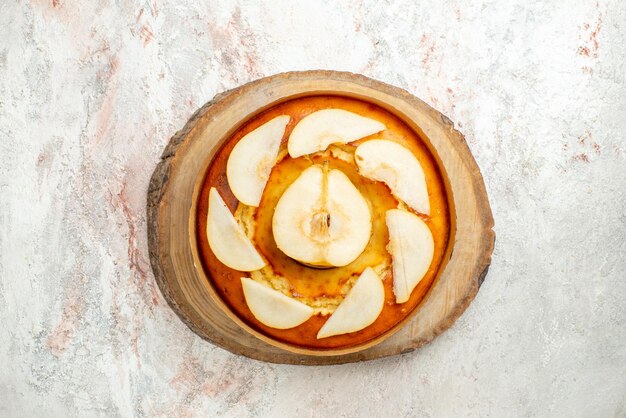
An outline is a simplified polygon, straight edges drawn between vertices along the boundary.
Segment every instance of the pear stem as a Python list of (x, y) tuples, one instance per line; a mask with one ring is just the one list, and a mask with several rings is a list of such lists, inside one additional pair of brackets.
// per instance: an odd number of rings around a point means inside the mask
[(328, 180), (329, 164), (328, 160), (324, 160), (322, 167), (323, 174), (322, 177), (322, 182), (321, 205), (321, 210), (326, 212), (328, 200)]

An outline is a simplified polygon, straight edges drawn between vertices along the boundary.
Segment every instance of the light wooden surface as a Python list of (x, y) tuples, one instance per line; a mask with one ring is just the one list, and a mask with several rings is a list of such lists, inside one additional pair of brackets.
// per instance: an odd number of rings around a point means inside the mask
[[(148, 196), (148, 231), (152, 269), (165, 298), (183, 321), (201, 337), (235, 353), (270, 362), (302, 364), (331, 364), (366, 360), (408, 352), (429, 342), (453, 323), (463, 312), (476, 295), (488, 268), (494, 243), (493, 220), (481, 174), (461, 134), (454, 129), (449, 119), (405, 91), (359, 75), (328, 71), (307, 71), (281, 74), (258, 80), (217, 96), (194, 114), (184, 128), (172, 138), (152, 176)], [(331, 352), (311, 352), (301, 349), (285, 348), (250, 329), (228, 310), (214, 293), (200, 265), (194, 243), (195, 213), (195, 196), (213, 154), (238, 126), (255, 114), (287, 99), (307, 95), (329, 93), (342, 94), (371, 101), (393, 112), (429, 141), (430, 146), (444, 167), (454, 204), (451, 212), (456, 214), (456, 234), (453, 250), (447, 265), (425, 301), (397, 332), (378, 345), (378, 339), (354, 352), (354, 348)]]

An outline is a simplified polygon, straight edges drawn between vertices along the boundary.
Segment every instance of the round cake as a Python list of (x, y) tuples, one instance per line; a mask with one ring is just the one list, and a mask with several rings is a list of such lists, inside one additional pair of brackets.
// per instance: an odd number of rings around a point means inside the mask
[(434, 156), (420, 136), (398, 117), (375, 104), (353, 98), (326, 95), (296, 98), (269, 108), (237, 127), (213, 157), (198, 194), (195, 231), (202, 267), (216, 292), (229, 309), (250, 327), (271, 338), (290, 345), (312, 349), (336, 349), (360, 345), (389, 332), (419, 307), (436, 280), (450, 242), (450, 210), (442, 174)]

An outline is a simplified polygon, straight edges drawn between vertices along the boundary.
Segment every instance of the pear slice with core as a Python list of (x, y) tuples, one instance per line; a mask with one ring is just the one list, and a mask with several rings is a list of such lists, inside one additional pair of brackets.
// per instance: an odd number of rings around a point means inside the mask
[(362, 273), (348, 294), (335, 311), (318, 332), (317, 337), (319, 339), (337, 335), (355, 332), (365, 328), (373, 323), (378, 317), (382, 311), (384, 304), (385, 291), (382, 281), (372, 268), (368, 267)]
[(243, 271), (252, 271), (260, 269), (265, 266), (265, 262), (257, 251), (252, 243), (245, 233), (242, 227), (237, 222), (223, 200), (219, 193), (215, 188), (211, 188), (209, 194), (209, 203), (207, 219), (207, 236), (209, 245), (216, 258), (227, 266), (236, 270)]
[(290, 156), (294, 158), (324, 150), (331, 144), (338, 143), (345, 144), (387, 129), (384, 124), (376, 120), (369, 118), (341, 109), (324, 109), (312, 113), (300, 120), (291, 133), (288, 143), (288, 151)]
[(369, 241), (372, 229), (371, 215), (367, 202), (345, 174), (337, 169), (329, 170), (327, 164), (312, 166), (303, 171), (300, 175), (285, 191), (276, 205), (272, 221), (273, 234), (277, 247), (288, 256), (305, 264), (320, 267), (344, 266), (352, 262), (363, 252)]
[(373, 180), (385, 182), (395, 196), (416, 211), (427, 215), (430, 214), (430, 204), (424, 172), (419, 162), (412, 152), (403, 146), (393, 141), (376, 139), (367, 141), (359, 145), (355, 152), (355, 159), (360, 175)]
[(287, 296), (280, 292), (246, 277), (242, 277), (241, 280), (244, 296), (247, 304), (250, 310), (257, 320), (270, 327), (278, 329), (286, 329), (295, 327), (303, 323), (313, 315), (314, 311), (311, 307)]
[(422, 279), (428, 270), (432, 261), (434, 253), (434, 242), (432, 234), (426, 223), (418, 216), (408, 211), (397, 209), (391, 209), (386, 212), (386, 222), (389, 233), (389, 242), (388, 249), (392, 256), (393, 286), (395, 297), (398, 304), (407, 302), (413, 290)]
[(226, 169), (229, 186), (237, 199), (247, 205), (257, 207), (259, 203), (273, 166), (274, 166), (286, 125), (289, 123), (290, 117), (286, 115), (281, 115), (260, 126), (240, 139), (232, 150), (228, 160)]

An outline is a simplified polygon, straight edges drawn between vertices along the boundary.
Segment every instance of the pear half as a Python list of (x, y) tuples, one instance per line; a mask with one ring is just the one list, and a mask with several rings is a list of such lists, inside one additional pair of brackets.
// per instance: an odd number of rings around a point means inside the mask
[(372, 268), (368, 267), (362, 273), (348, 294), (335, 311), (318, 332), (317, 337), (319, 339), (347, 333), (355, 332), (365, 328), (373, 323), (378, 317), (382, 311), (384, 304), (384, 299), (385, 293), (382, 281)]
[(407, 302), (413, 290), (422, 279), (428, 270), (432, 261), (434, 253), (434, 241), (431, 231), (424, 221), (416, 215), (408, 211), (397, 209), (392, 209), (386, 212), (386, 222), (390, 238), (388, 249), (392, 256), (393, 286), (395, 297), (398, 304)]
[(362, 253), (369, 241), (372, 229), (371, 214), (366, 200), (343, 172), (336, 169), (329, 170), (327, 164), (312, 166), (303, 171), (300, 175), (285, 191), (277, 203), (272, 221), (273, 234), (277, 247), (288, 256), (305, 264), (320, 267), (344, 266), (352, 262)]
[(227, 162), (226, 172), (229, 186), (237, 199), (247, 205), (255, 207), (259, 205), (263, 192), (275, 162), (286, 126), (289, 122), (291, 116), (281, 115), (260, 126), (240, 139), (232, 150)]
[(419, 162), (412, 152), (403, 146), (393, 141), (376, 139), (367, 141), (358, 146), (355, 152), (355, 158), (359, 172), (363, 176), (370, 179), (384, 182), (394, 195), (416, 211), (428, 215), (430, 214), (430, 204), (424, 172)]
[(241, 271), (252, 271), (260, 269), (266, 264), (250, 240), (246, 235), (242, 227), (235, 219), (217, 190), (212, 186), (209, 195), (209, 203), (207, 219), (207, 236), (210, 248), (220, 262), (231, 268)]
[(288, 146), (289, 155), (294, 158), (324, 150), (331, 144), (338, 143), (345, 144), (376, 133), (387, 128), (383, 123), (342, 109), (324, 109), (312, 113), (303, 118), (294, 128), (290, 135)]

